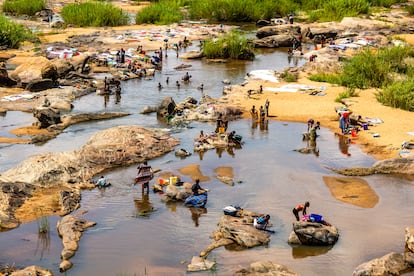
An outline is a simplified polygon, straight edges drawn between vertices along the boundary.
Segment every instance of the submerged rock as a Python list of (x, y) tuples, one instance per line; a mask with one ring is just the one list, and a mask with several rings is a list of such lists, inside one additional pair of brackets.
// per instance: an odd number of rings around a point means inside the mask
[(296, 273), (285, 266), (284, 265), (276, 264), (270, 261), (261, 261), (250, 264), (250, 267), (246, 269), (246, 268), (241, 269), (235, 272), (234, 276), (259, 275), (267, 275), (288, 276), (296, 276), (300, 275)]

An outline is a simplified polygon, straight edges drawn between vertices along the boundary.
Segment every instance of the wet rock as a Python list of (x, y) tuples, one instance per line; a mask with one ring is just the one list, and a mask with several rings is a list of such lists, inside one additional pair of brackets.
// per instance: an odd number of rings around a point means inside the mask
[(234, 181), (232, 177), (224, 176), (217, 175), (219, 176), (216, 176), (218, 180), (219, 180), (224, 183), (231, 186), (234, 186)]
[(414, 157), (408, 157), (406, 158), (395, 158), (378, 161), (370, 168), (362, 167), (356, 167), (340, 169), (331, 169), (334, 171), (343, 175), (350, 176), (362, 176), (374, 174), (393, 174), (410, 175), (414, 175)]
[(236, 271), (234, 275), (236, 276), (255, 275), (255, 276), (260, 275), (268, 275), (289, 276), (296, 276), (300, 275), (296, 273), (285, 266), (284, 265), (276, 264), (270, 261), (260, 261), (262, 262), (257, 262), (250, 264), (250, 267), (246, 269), (246, 268)]
[(4, 68), (0, 68), (0, 86), (7, 87), (12, 87), (17, 85), (17, 81), (14, 80), (9, 77), (8, 74), (7, 70)]
[(83, 74), (88, 72), (88, 66), (87, 66), (89, 59), (90, 61), (90, 56), (85, 54), (80, 55), (76, 56), (75, 56), (70, 59), (69, 61), (73, 67), (76, 72)]
[(405, 230), (405, 240), (407, 248), (412, 252), (414, 252), (414, 227), (407, 227)]
[(150, 130), (136, 126), (119, 126), (101, 131), (95, 134), (81, 149), (72, 151), (48, 153), (37, 155), (27, 159), (13, 168), (5, 172), (0, 176), (0, 180), (5, 179), (15, 182), (23, 179), (27, 181), (21, 181), (45, 187), (52, 187), (64, 184), (68, 184), (71, 186), (76, 186), (75, 184), (87, 183), (95, 175), (106, 169), (137, 163), (157, 157), (173, 150), (173, 147), (178, 144), (178, 139), (172, 137), (168, 134), (154, 130)]
[(157, 109), (157, 116), (161, 117), (162, 118), (167, 119), (167, 118), (175, 113), (176, 104), (172, 97), (167, 97), (161, 102)]
[(288, 243), (292, 245), (301, 245), (301, 242), (298, 237), (294, 231), (292, 231), (289, 236), (288, 239)]
[(203, 57), (203, 52), (201, 51), (196, 50), (192, 50), (190, 51), (189, 51), (185, 53), (180, 54), (180, 58), (185, 59), (199, 59)]
[(375, 259), (360, 265), (354, 270), (353, 275), (354, 276), (377, 275), (401, 275), (405, 271), (410, 268), (410, 265), (405, 261), (404, 254), (394, 253), (390, 253), (382, 257)]
[(44, 276), (52, 276), (53, 274), (50, 270), (37, 266), (30, 266), (21, 270), (15, 271), (10, 274), (10, 276), (25, 276), (29, 275)]
[(182, 157), (186, 157), (191, 155), (191, 152), (186, 151), (188, 150), (183, 149), (179, 149), (175, 151), (175, 156)]
[(56, 68), (58, 78), (64, 78), (69, 72), (74, 71), (74, 67), (68, 60), (64, 59), (53, 59), (51, 62)]
[(302, 245), (319, 246), (333, 245), (338, 241), (339, 235), (337, 228), (333, 226), (327, 226), (320, 223), (304, 222), (293, 222), (293, 230), (295, 234), (296, 234)]
[(282, 34), (278, 35), (274, 35), (265, 37), (260, 39), (256, 39), (251, 42), (258, 48), (270, 48), (287, 47), (291, 47), (292, 45), (292, 35), (288, 34)]
[(167, 185), (166, 189), (165, 194), (162, 199), (163, 202), (182, 201), (183, 201), (191, 195), (192, 195), (192, 189), (191, 191), (192, 184), (187, 182), (186, 182), (181, 186), (171, 185)]
[(140, 112), (140, 114), (147, 114), (157, 112), (158, 107), (157, 109), (157, 107), (147, 106), (143, 108)]
[(41, 106), (42, 107), (38, 107), (33, 110), (33, 116), (38, 120), (38, 124), (39, 128), (48, 128), (49, 126), (61, 123), (61, 119), (60, 112), (58, 109), (53, 108), (49, 106), (45, 107)]
[(33, 80), (28, 83), (26, 87), (27, 90), (31, 92), (37, 92), (53, 88), (55, 85), (55, 81), (54, 81), (51, 79), (43, 79), (39, 80)]
[(20, 81), (24, 87), (29, 83), (36, 80), (40, 80), (44, 78), (53, 79), (53, 80), (57, 79), (57, 73), (56, 68), (49, 60), (44, 57), (27, 57), (26, 62), (20, 65), (14, 70), (11, 72), (10, 77), (16, 80), (20, 80)]
[(62, 218), (57, 224), (58, 235), (62, 238), (63, 249), (61, 253), (61, 257), (62, 261), (59, 267), (61, 272), (66, 271), (72, 267), (72, 263), (67, 260), (74, 256), (78, 248), (78, 243), (82, 235), (84, 230), (97, 224), (94, 222), (88, 222), (81, 218), (71, 215), (67, 215)]
[(65, 215), (69, 214), (80, 207), (80, 204), (81, 194), (79, 190), (75, 190), (69, 191), (62, 190), (60, 193), (60, 197), (59, 204), (61, 207), (61, 211), (63, 215)]
[(222, 216), (215, 231), (211, 236), (216, 240), (209, 245), (206, 249), (201, 252), (200, 256), (204, 257), (208, 255), (212, 250), (218, 247), (218, 245), (222, 244), (224, 245), (235, 244), (243, 248), (250, 248), (262, 245), (268, 244), (270, 240), (270, 234), (269, 232), (256, 229), (253, 225), (254, 216), (259, 216), (263, 214), (261, 214), (245, 210), (241, 210), (240, 217), (236, 217), (227, 215)]
[(14, 213), (20, 206), (22, 206), (26, 199), (30, 198), (32, 193), (35, 188), (33, 185), (27, 183), (19, 182), (11, 183), (13, 182), (8, 182), (3, 179), (3, 181), (0, 181), (0, 222), (1, 228), (5, 228), (9, 229), (14, 228), (19, 226), (20, 222), (15, 218)]
[(188, 265), (187, 270), (189, 272), (203, 271), (212, 269), (215, 265), (215, 262), (207, 260), (207, 259), (199, 257), (200, 256), (193, 256), (193, 257), (190, 264)]

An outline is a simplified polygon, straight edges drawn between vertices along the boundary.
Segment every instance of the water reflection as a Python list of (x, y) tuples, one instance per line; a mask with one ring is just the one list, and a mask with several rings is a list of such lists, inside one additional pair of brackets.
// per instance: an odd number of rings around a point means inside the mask
[(49, 253), (50, 247), (50, 231), (45, 231), (47, 232), (39, 232), (38, 235), (37, 243), (35, 251), (35, 255), (37, 255), (39, 252), (40, 254), (40, 259), (41, 261), (44, 257), (45, 252), (48, 253)]
[(194, 223), (195, 227), (198, 227), (199, 225), (199, 219), (202, 214), (207, 214), (207, 208), (202, 208), (190, 207), (187, 209), (189, 209), (191, 213), (191, 217)]
[(141, 197), (141, 199), (138, 198), (134, 199), (135, 206), (136, 208), (135, 212), (134, 217), (149, 217), (154, 211), (155, 213), (155, 209), (152, 204), (149, 200), (149, 194), (147, 193), (142, 192)]
[(311, 246), (297, 245), (293, 245), (292, 248), (292, 257), (295, 259), (299, 259), (313, 256), (317, 256), (325, 254), (330, 251), (333, 247), (334, 246)]

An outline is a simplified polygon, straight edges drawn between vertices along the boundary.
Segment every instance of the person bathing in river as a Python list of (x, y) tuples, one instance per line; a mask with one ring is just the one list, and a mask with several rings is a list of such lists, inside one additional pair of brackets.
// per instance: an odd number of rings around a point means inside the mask
[(200, 194), (204, 193), (208, 191), (208, 189), (204, 189), (200, 186), (199, 182), (201, 181), (198, 179), (196, 179), (195, 182), (196, 183), (192, 185), (192, 189), (191, 187), (194, 196), (198, 196)]

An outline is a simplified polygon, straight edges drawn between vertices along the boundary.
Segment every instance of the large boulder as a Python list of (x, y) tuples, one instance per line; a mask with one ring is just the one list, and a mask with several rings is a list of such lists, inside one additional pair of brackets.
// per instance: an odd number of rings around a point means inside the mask
[(6, 228), (13, 228), (17, 227), (20, 223), (14, 215), (14, 211), (24, 203), (26, 199), (30, 198), (35, 186), (27, 183), (19, 182), (12, 183), (8, 182), (4, 182), (0, 181), (0, 223), (1, 227)]
[(159, 105), (157, 111), (157, 116), (161, 117), (159, 118), (167, 119), (167, 118), (175, 113), (176, 104), (172, 97), (166, 97)]
[(31, 92), (37, 92), (53, 88), (55, 85), (55, 81), (51, 79), (38, 79), (30, 81), (27, 85), (25, 89)]
[(15, 271), (8, 275), (13, 276), (25, 276), (29, 275), (44, 276), (52, 276), (53, 274), (51, 271), (38, 266), (31, 266), (24, 268), (25, 269)]
[(271, 234), (267, 231), (259, 230), (253, 226), (253, 221), (255, 216), (264, 215), (257, 213), (244, 210), (240, 210), (237, 217), (228, 215), (223, 215), (220, 220), (216, 229), (212, 236), (214, 240), (205, 250), (201, 252), (200, 256), (205, 257), (215, 248), (232, 244), (235, 244), (243, 248), (250, 248), (262, 245), (265, 245), (269, 243)]
[(74, 67), (68, 60), (64, 59), (55, 59), (50, 62), (56, 67), (58, 78), (64, 78), (69, 72), (74, 70)]
[(409, 269), (413, 267), (409, 263), (405, 261), (405, 257), (404, 254), (398, 253), (390, 253), (382, 257), (372, 260), (362, 264), (357, 267), (353, 272), (353, 276), (378, 275), (400, 275)]
[(302, 245), (319, 246), (323, 246), (332, 245), (336, 243), (339, 237), (338, 229), (334, 226), (328, 226), (320, 223), (304, 222), (293, 222), (293, 230), (297, 237), (300, 241)]
[(58, 124), (61, 123), (61, 118), (60, 111), (57, 109), (47, 106), (46, 107), (42, 106), (43, 107), (38, 107), (33, 110), (33, 115), (38, 121), (39, 128), (46, 128), (52, 125)]
[(4, 68), (0, 68), (0, 86), (5, 87), (12, 87), (17, 85), (17, 81), (12, 79), (8, 76), (8, 73), (6, 69)]
[(90, 56), (85, 54), (83, 54), (81, 55), (75, 56), (70, 59), (69, 61), (73, 67), (75, 71), (76, 71), (79, 73), (87, 73), (89, 68), (88, 67), (88, 63), (90, 59)]
[(369, 168), (365, 167), (355, 167), (339, 169), (331, 169), (334, 171), (343, 175), (350, 176), (362, 176), (374, 174), (393, 174), (410, 175), (414, 175), (414, 157), (412, 156), (405, 158), (395, 158), (377, 161), (373, 166)]
[(292, 47), (292, 35), (288, 34), (281, 34), (277, 35), (273, 35), (261, 38), (262, 39), (256, 39), (252, 41), (255, 46), (255, 47), (262, 48), (269, 48), (288, 47)]
[(79, 150), (64, 152), (59, 152), (40, 154), (27, 159), (13, 168), (1, 174), (0, 180), (14, 182), (21, 181), (34, 184), (43, 187), (55, 187), (64, 184), (72, 186), (77, 186), (74, 184), (87, 184), (92, 177), (97, 174), (106, 169), (138, 163), (160, 156), (168, 152), (172, 151), (180, 141), (163, 132), (151, 130), (136, 126), (118, 126), (101, 131), (97, 133)]
[(45, 57), (27, 57), (26, 62), (18, 66), (15, 70), (11, 72), (10, 77), (17, 80), (21, 80), (20, 81), (24, 87), (31, 82), (36, 80), (40, 80), (45, 78), (55, 80), (58, 78), (56, 67)]

